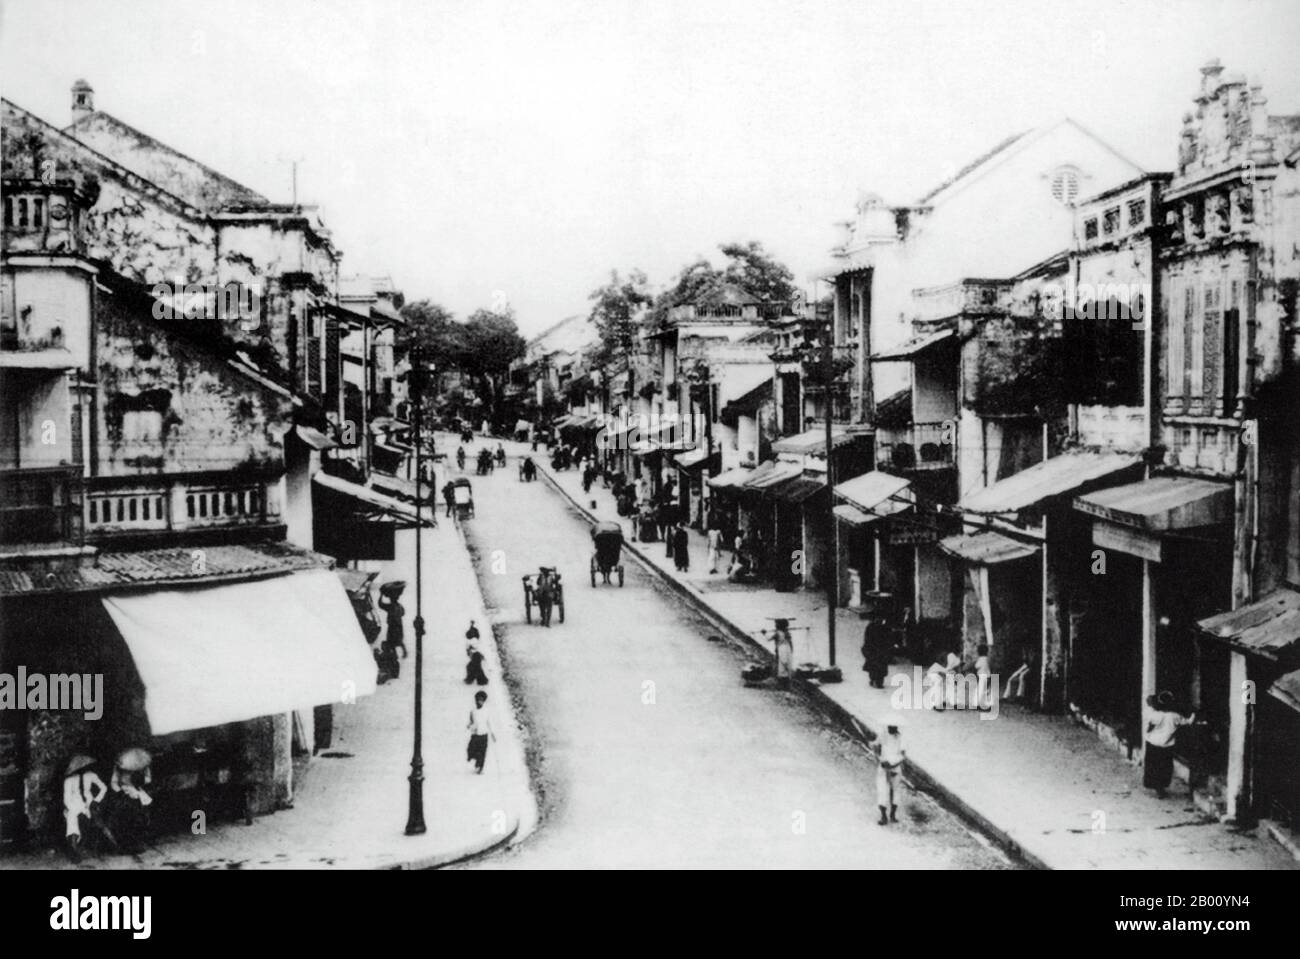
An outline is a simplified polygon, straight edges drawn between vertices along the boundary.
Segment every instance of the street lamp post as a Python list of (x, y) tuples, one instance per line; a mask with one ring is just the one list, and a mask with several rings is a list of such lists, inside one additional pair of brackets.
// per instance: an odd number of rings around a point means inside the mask
[(828, 334), (824, 343), (823, 370), (823, 379), (825, 395), (825, 435), (827, 470), (827, 513), (831, 543), (830, 573), (826, 580), (828, 614), (828, 666), (832, 668), (836, 666), (836, 609), (838, 601), (838, 537), (835, 523), (834, 506), (834, 474), (832, 436), (833, 402), (832, 395), (834, 372), (833, 337)]
[(420, 835), (426, 832), (423, 802), (422, 714), (423, 702), (423, 642), (425, 626), (422, 614), (422, 526), (421, 521), (422, 431), (423, 370), (420, 365), (419, 348), (412, 350), (410, 382), (414, 408), (414, 431), (416, 466), (415, 487), (415, 524), (416, 548), (415, 593), (416, 599), (414, 625), (416, 648), (414, 686), (414, 740), (409, 783), (408, 819), (405, 829), (405, 835)]

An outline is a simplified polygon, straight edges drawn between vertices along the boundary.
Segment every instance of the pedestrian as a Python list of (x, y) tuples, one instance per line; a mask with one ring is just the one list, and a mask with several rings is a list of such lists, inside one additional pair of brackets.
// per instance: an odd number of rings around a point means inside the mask
[(1186, 717), (1174, 707), (1174, 698), (1172, 692), (1165, 690), (1156, 695), (1147, 697), (1144, 718), (1145, 741), (1143, 786), (1155, 790), (1157, 798), (1165, 798), (1172, 779), (1174, 744), (1180, 727), (1195, 723), (1195, 712)]
[(686, 573), (689, 569), (689, 553), (690, 537), (686, 526), (679, 522), (676, 526), (672, 538), (672, 553), (677, 571)]
[(543, 568), (539, 573), (536, 584), (533, 590), (535, 600), (538, 606), (541, 625), (549, 628), (551, 624), (552, 611), (556, 593), (556, 584), (559, 576), (549, 569)]
[(782, 688), (788, 688), (793, 672), (793, 643), (789, 628), (789, 620), (784, 618), (777, 618), (775, 622), (774, 638), (775, 674), (777, 685)]
[(463, 472), (466, 459), (466, 454), (463, 446), (458, 446), (456, 454), (456, 459), (459, 470)]
[(661, 501), (658, 510), (658, 522), (660, 529), (660, 533), (665, 543), (665, 558), (673, 558), (675, 522), (672, 515), (672, 507), (665, 501)]
[(387, 632), (382, 645), (379, 659), (381, 669), (388, 673), (393, 680), (400, 676), (399, 649), (403, 660), (407, 657), (408, 653), (404, 643), (404, 629), (403, 620), (405, 609), (395, 596), (382, 592), (378, 602), (379, 608), (386, 612)]
[(69, 762), (63, 781), (63, 805), (65, 820), (65, 839), (67, 855), (74, 862), (81, 862), (83, 852), (82, 819), (94, 821), (94, 808), (108, 793), (108, 788), (96, 771), (94, 758), (83, 755), (75, 755)]
[(723, 539), (722, 531), (715, 525), (711, 525), (707, 534), (707, 552), (710, 574), (717, 574)]
[(901, 744), (900, 721), (892, 716), (884, 720), (885, 732), (874, 745), (877, 756), (876, 790), (878, 807), (880, 811), (879, 826), (897, 822), (897, 809), (900, 797), (901, 768), (906, 756)]
[(474, 762), (476, 775), (482, 773), (488, 749), (489, 739), (496, 739), (485, 705), (488, 697), (485, 691), (479, 690), (474, 697), (475, 707), (470, 711), (467, 727), (470, 733), (467, 749), (467, 762)]
[(935, 662), (927, 670), (926, 679), (933, 710), (942, 711), (950, 706), (955, 706), (956, 679), (961, 667), (961, 659), (954, 653), (948, 652), (944, 663)]
[(484, 669), (484, 658), (482, 653), (475, 645), (467, 645), (467, 662), (464, 683), (469, 684), (487, 685), (489, 680)]
[(991, 710), (992, 706), (991, 698), (992, 694), (991, 689), (996, 689), (993, 683), (989, 652), (989, 646), (985, 644), (978, 644), (976, 652), (977, 654), (973, 670), (977, 678), (977, 706), (980, 711), (986, 712)]
[(869, 683), (874, 688), (883, 689), (892, 656), (893, 646), (893, 639), (890, 634), (888, 624), (884, 617), (878, 614), (871, 614), (864, 629), (863, 642), (861, 650), (864, 660), (862, 669), (868, 673)]
[(149, 752), (141, 748), (128, 748), (118, 754), (109, 784), (109, 794), (105, 801), (104, 813), (114, 840), (120, 851), (132, 856), (143, 851), (149, 820), (148, 808), (154, 800), (143, 788), (152, 782), (151, 769), (152, 757)]
[(476, 625), (475, 620), (471, 620), (469, 627), (465, 634), (466, 639), (468, 643), (473, 644), (480, 638), (480, 633)]
[(453, 482), (449, 481), (443, 486), (442, 491), (446, 509), (445, 517), (451, 517), (453, 513), (455, 502), (455, 488)]

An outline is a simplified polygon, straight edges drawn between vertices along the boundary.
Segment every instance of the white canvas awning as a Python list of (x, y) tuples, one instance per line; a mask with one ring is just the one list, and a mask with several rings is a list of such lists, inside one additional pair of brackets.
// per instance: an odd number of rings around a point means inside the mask
[(105, 596), (102, 602), (128, 647), (145, 690), (145, 709), (153, 735), (207, 727), (299, 710), (374, 692), (376, 676), (375, 662), (342, 583), (332, 570), (319, 569), (248, 582), (209, 587), (162, 590)]

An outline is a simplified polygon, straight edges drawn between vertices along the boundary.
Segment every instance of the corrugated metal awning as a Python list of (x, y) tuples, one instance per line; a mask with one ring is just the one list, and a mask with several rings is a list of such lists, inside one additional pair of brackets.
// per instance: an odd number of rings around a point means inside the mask
[(777, 501), (792, 504), (801, 504), (826, 488), (825, 482), (811, 477), (799, 476), (764, 489), (764, 494)]
[(1075, 452), (1053, 457), (971, 494), (960, 501), (959, 508), (965, 511), (986, 514), (1014, 512), (1031, 507), (1047, 499), (1072, 492), (1089, 483), (1140, 464), (1140, 457), (1136, 454), (1117, 453)]
[(832, 509), (836, 518), (856, 527), (864, 526), (876, 521), (882, 517), (864, 512), (849, 504), (839, 504)]
[(1274, 592), (1255, 602), (1199, 621), (1197, 625), (1206, 636), (1223, 641), (1239, 651), (1277, 660), (1300, 641), (1300, 593), (1290, 589), (1283, 589)]
[[(824, 455), (826, 446), (825, 428), (823, 426), (775, 441), (772, 445), (773, 452), (803, 455)], [(854, 437), (843, 427), (832, 426), (832, 447), (837, 448), (851, 441)]]
[(993, 565), (1030, 557), (1039, 552), (1039, 548), (1016, 540), (992, 531), (985, 531), (973, 534), (952, 536), (939, 541), (940, 548), (951, 555), (969, 562), (981, 565)]
[(872, 362), (877, 362), (901, 360), (910, 360), (918, 354), (955, 336), (955, 330), (948, 328), (913, 337), (897, 348), (872, 355), (868, 358)]
[(716, 489), (733, 487), (742, 485), (756, 472), (755, 468), (747, 467), (735, 467), (707, 480), (708, 485)]
[(799, 464), (775, 462), (770, 470), (761, 473), (758, 469), (741, 487), (746, 490), (761, 490), (797, 477), (803, 473), (803, 467)]
[(1274, 682), (1267, 690), (1269, 694), (1292, 709), (1300, 713), (1300, 669), (1284, 675)]
[(1231, 484), (1209, 480), (1173, 476), (1154, 478), (1139, 482), (1086, 494), (1073, 500), (1075, 509), (1120, 524), (1154, 532), (1210, 526), (1231, 521), (1234, 495)]
[[(893, 505), (886, 505), (910, 487), (910, 480), (879, 471), (872, 471), (835, 486), (834, 490), (836, 494), (864, 510), (869, 512), (898, 511)], [(900, 503), (897, 508), (906, 508), (908, 504)]]

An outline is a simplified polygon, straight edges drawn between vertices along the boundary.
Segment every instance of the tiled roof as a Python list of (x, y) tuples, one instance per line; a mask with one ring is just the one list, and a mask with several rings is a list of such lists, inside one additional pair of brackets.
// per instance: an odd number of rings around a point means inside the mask
[(291, 573), (300, 570), (332, 567), (334, 562), (330, 557), (278, 542), (256, 544), (202, 546), (99, 553), (93, 566), (47, 572), (0, 569), (0, 597), (27, 594), (51, 594), (82, 591), (107, 591), (144, 586), (196, 585)]

